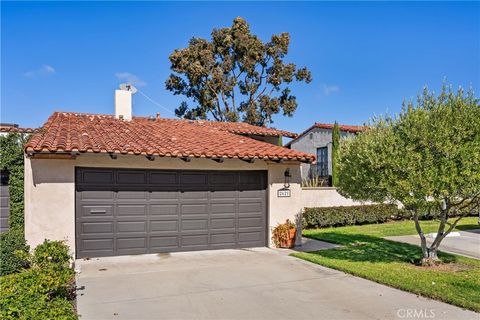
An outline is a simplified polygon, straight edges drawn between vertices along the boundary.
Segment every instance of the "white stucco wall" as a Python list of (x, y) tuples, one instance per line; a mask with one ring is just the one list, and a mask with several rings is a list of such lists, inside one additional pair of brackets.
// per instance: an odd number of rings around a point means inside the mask
[[(145, 157), (130, 155), (120, 156), (115, 160), (104, 154), (82, 154), (74, 160), (42, 159), (25, 158), (25, 235), (29, 245), (33, 248), (47, 239), (54, 240), (65, 240), (74, 254), (75, 246), (75, 166), (92, 167), (169, 169), (220, 170), (268, 170), (268, 228), (269, 232), (268, 239), (271, 239), (271, 228), (288, 219), (295, 221), (295, 217), (304, 207), (300, 183), (301, 179), (299, 163), (295, 162), (284, 164), (268, 163), (259, 159), (252, 164), (239, 160), (227, 160), (223, 163), (218, 163), (208, 159), (192, 159), (189, 163), (175, 158), (158, 158), (154, 161), (149, 161)], [(292, 176), (290, 181), (291, 197), (287, 198), (277, 198), (277, 190), (284, 187), (284, 172), (288, 167)]]

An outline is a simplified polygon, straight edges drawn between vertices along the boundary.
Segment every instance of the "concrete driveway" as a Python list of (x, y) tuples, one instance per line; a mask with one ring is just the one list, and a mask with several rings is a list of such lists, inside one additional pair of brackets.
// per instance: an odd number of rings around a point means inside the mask
[(77, 276), (77, 307), (82, 319), (273, 319), (412, 319), (414, 312), (422, 318), (439, 319), (479, 319), (479, 315), (450, 305), (420, 297), (288, 256), (286, 251), (259, 248), (240, 250), (227, 250), (102, 258), (75, 262), (80, 272)]
[[(442, 241), (439, 248), (442, 251), (461, 255), (478, 259), (480, 259), (480, 229), (473, 230), (463, 231), (457, 232), (453, 232), (448, 235)], [(385, 239), (412, 244), (420, 246), (420, 239), (418, 235), (413, 235), (409, 236), (400, 236), (388, 237)], [(436, 234), (429, 234), (425, 237), (429, 246), (434, 241)]]

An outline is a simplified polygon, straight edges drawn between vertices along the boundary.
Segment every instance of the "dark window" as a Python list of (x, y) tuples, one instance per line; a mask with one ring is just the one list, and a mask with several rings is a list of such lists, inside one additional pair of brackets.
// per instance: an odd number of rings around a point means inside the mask
[(317, 148), (317, 173), (319, 177), (327, 177), (328, 175), (328, 147), (320, 147), (322, 148)]

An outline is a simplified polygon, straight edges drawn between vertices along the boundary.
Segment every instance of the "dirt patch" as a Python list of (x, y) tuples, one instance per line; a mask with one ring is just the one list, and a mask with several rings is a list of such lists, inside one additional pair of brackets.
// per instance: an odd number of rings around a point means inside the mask
[(474, 267), (469, 265), (458, 263), (441, 263), (436, 265), (428, 266), (423, 266), (419, 265), (413, 266), (414, 268), (423, 270), (428, 271), (428, 270), (444, 272), (456, 272), (467, 271), (473, 269), (474, 269)]

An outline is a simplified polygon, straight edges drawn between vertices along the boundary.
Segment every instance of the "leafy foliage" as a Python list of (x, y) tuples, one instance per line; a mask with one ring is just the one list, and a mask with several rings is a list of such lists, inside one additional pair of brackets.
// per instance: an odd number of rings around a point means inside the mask
[(24, 255), (19, 253), (27, 253), (29, 249), (24, 238), (23, 230), (17, 228), (13, 228), (5, 232), (0, 235), (0, 276), (18, 272), (27, 267), (28, 267), (29, 263), (24, 257)]
[[(426, 88), (418, 97), (416, 106), (413, 102), (404, 103), (403, 111), (396, 117), (375, 118), (371, 121), (369, 129), (352, 139), (343, 140), (340, 148), (339, 167), (339, 190), (341, 194), (357, 200), (369, 200), (379, 202), (398, 200), (410, 211), (417, 222), (418, 232), (421, 238), (424, 258), (436, 260), (436, 252), (441, 241), (455, 226), (462, 216), (478, 212), (480, 192), (480, 105), (472, 90), (465, 93), (461, 88), (456, 92), (444, 85), (441, 92), (437, 97)], [(418, 222), (420, 212), (437, 211), (440, 222), (436, 238), (431, 246), (427, 247), (424, 235)], [(447, 223), (448, 218), (454, 215), (460, 216), (452, 223)]]
[(0, 136), (0, 170), (8, 173), (8, 180), (10, 200), (10, 216), (9, 218), (10, 228), (24, 228), (24, 169), (23, 146), (28, 138), (26, 135), (15, 133), (10, 133), (5, 136)]
[(404, 210), (398, 209), (396, 205), (390, 204), (375, 204), (373, 205), (366, 205), (350, 206), (346, 207), (342, 206), (332, 207), (305, 208), (302, 218), (302, 222), (303, 228), (319, 228), (335, 226), (341, 226), (362, 224), (371, 223), (379, 223), (394, 220), (409, 218), (409, 213)]
[(57, 241), (50, 241), (46, 240), (35, 248), (34, 253), (32, 259), (33, 264), (40, 267), (59, 268), (65, 269), (69, 267), (70, 259), (69, 248), (63, 242)]
[(339, 126), (337, 122), (335, 122), (332, 132), (332, 185), (337, 187), (338, 183), (338, 156), (340, 141), (340, 130)]
[(226, 121), (235, 122), (240, 120), (257, 125), (265, 125), (272, 122), (272, 116), (280, 112), (287, 116), (291, 116), (297, 108), (296, 98), (288, 87), (283, 85), (295, 81), (311, 82), (311, 73), (306, 67), (298, 68), (292, 63), (285, 63), (284, 59), (288, 52), (290, 37), (287, 32), (272, 36), (269, 42), (264, 43), (255, 35), (251, 33), (248, 23), (244, 19), (237, 17), (230, 28), (214, 29), (211, 34), (211, 41), (199, 38), (192, 38), (187, 48), (177, 49), (170, 55), (171, 68), (173, 72), (166, 81), (166, 88), (177, 95), (181, 94), (193, 100), (198, 106), (191, 108), (184, 101), (176, 111), (177, 116), (193, 119), (206, 119), (210, 114), (216, 121)]
[(1, 277), (2, 294), (0, 298), (0, 318), (5, 319), (77, 319), (71, 300), (73, 299), (74, 289), (74, 272), (69, 266), (68, 262), (70, 258), (69, 256), (65, 257), (65, 252), (68, 252), (68, 248), (63, 242), (55, 241), (45, 241), (43, 244), (38, 246), (33, 255), (28, 257), (32, 262), (31, 268), (26, 269), (19, 273), (16, 273)]

